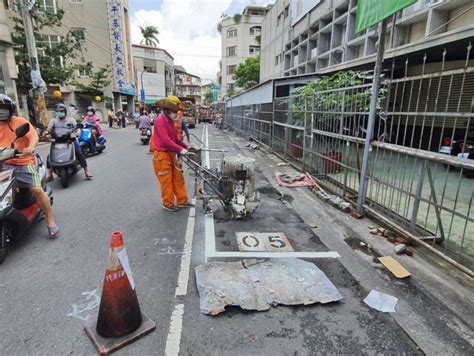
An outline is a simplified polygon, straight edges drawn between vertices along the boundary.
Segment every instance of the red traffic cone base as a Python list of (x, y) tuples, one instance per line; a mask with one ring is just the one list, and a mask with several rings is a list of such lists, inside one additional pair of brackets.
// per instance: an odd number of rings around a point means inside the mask
[(86, 323), (84, 326), (85, 331), (101, 355), (107, 355), (153, 331), (156, 327), (154, 322), (141, 312), (138, 301), (135, 289), (135, 285), (129, 264), (121, 233), (119, 232), (113, 232), (112, 239), (107, 264), (97, 322), (91, 323)]

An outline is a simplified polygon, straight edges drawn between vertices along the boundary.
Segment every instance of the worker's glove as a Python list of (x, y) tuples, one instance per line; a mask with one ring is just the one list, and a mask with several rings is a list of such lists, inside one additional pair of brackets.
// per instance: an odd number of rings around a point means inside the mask
[(185, 149), (184, 149), (179, 152), (181, 156), (187, 156), (189, 153), (189, 151)]

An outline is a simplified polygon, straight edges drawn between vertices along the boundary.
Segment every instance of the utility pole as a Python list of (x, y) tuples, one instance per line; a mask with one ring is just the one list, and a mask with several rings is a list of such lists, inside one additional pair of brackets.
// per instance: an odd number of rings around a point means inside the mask
[(33, 20), (30, 11), (37, 0), (22, 0), (20, 3), (20, 7), (26, 39), (27, 49), (31, 68), (32, 90), (33, 96), (35, 100), (35, 110), (41, 123), (46, 126), (48, 122), (44, 94), (47, 90), (46, 84), (41, 76), (33, 27)]
[(384, 45), (386, 30), (386, 19), (379, 23), (378, 30), (379, 34), (377, 48), (377, 54), (375, 63), (373, 83), (372, 83), (370, 107), (368, 119), (367, 130), (365, 139), (363, 160), (362, 165), (357, 206), (357, 210), (361, 215), (363, 212), (363, 205), (364, 205), (367, 192), (368, 179), (367, 179), (369, 164), (369, 153), (371, 145), (370, 140), (371, 142), (374, 130), (377, 108), (377, 102), (380, 85), (384, 51)]

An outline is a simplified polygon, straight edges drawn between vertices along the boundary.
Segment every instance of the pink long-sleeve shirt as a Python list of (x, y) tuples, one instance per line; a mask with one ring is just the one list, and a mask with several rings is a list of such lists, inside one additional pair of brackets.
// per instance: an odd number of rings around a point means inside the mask
[(99, 135), (102, 135), (103, 134), (103, 130), (100, 124), (100, 120), (97, 115), (93, 114), (95, 115), (89, 116), (90, 115), (85, 115), (82, 121), (82, 124), (89, 123), (96, 126), (98, 131)]
[(177, 132), (173, 120), (163, 113), (161, 113), (155, 121), (154, 124), (153, 134), (154, 140), (155, 150), (160, 151), (170, 151), (178, 153), (184, 149), (188, 149), (188, 145), (181, 140), (178, 139)]

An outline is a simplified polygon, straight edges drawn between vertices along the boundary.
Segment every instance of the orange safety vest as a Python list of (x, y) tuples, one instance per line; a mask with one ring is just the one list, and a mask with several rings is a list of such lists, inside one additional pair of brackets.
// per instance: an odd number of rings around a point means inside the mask
[(183, 140), (183, 124), (182, 120), (178, 120), (180, 121), (175, 121), (175, 126), (177, 133), (178, 138), (179, 140)]

